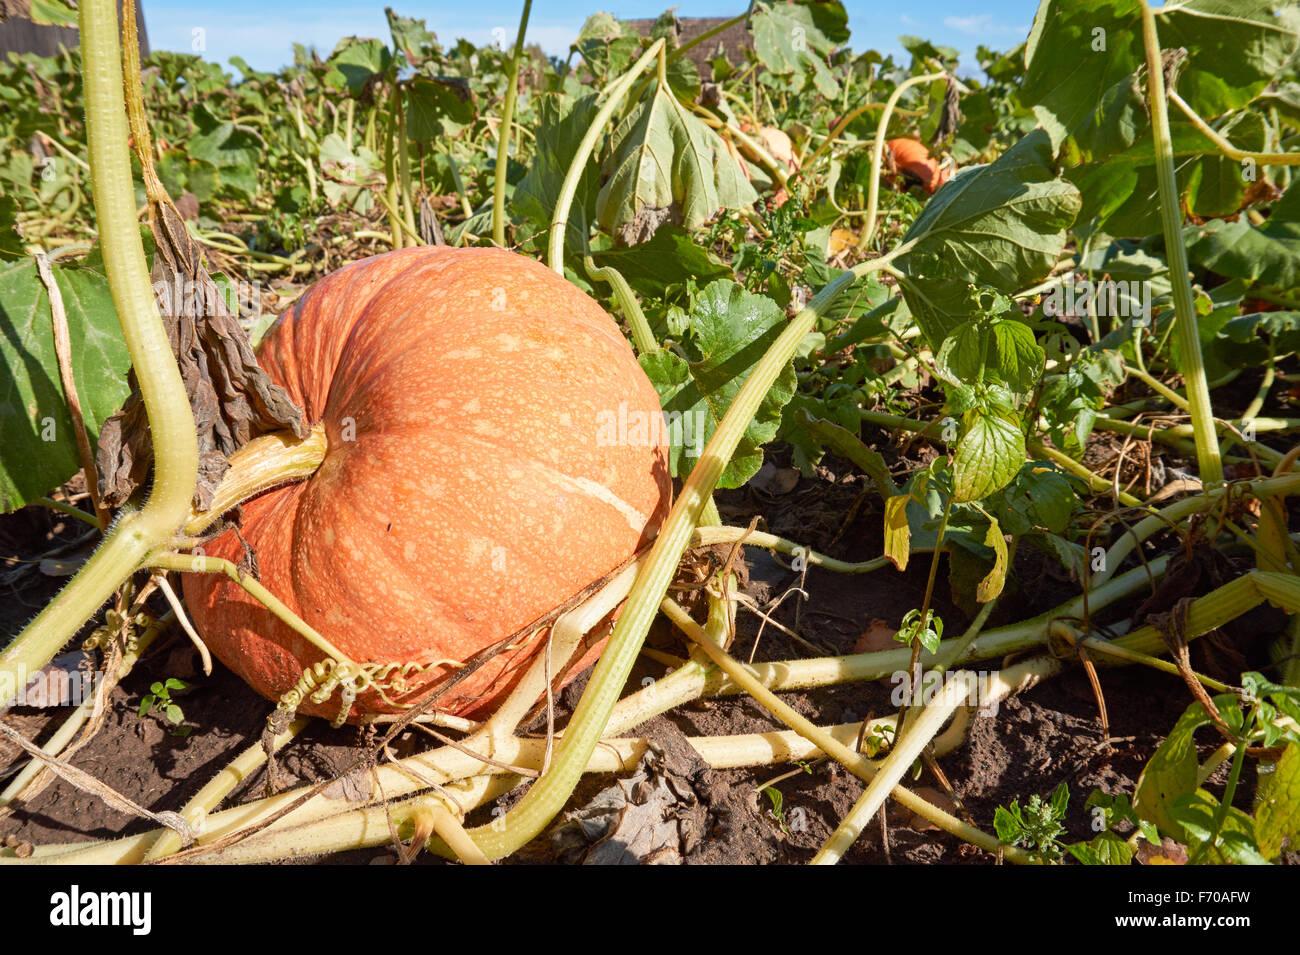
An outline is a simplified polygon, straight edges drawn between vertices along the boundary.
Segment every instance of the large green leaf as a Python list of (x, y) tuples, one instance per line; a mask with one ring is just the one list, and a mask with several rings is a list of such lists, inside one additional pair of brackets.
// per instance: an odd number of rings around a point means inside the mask
[(846, 33), (842, 26), (848, 21), (840, 3), (796, 4), (759, 2), (751, 23), (755, 51), (760, 61), (770, 73), (780, 76), (802, 75), (811, 70), (816, 88), (826, 97), (838, 96), (839, 85), (826, 60), (836, 45), (824, 30), (829, 30), (833, 35), (842, 36)]
[(989, 286), (1010, 294), (1043, 278), (1055, 264), (1064, 247), (1066, 232), (1080, 209), (1080, 196), (1075, 186), (1054, 176), (1050, 142), (1040, 129), (1027, 136), (992, 163), (965, 171), (952, 179), (931, 198), (905, 237), (918, 245), (897, 260), (904, 296), (931, 347), (937, 350), (947, 333), (969, 317), (969, 285)]
[(30, 19), (36, 24), (66, 27), (78, 27), (78, 15), (76, 9), (64, 0), (31, 0), (29, 12)]
[(1006, 486), (1018, 473), (1025, 461), (1025, 437), (1015, 424), (991, 414), (976, 413), (957, 445), (953, 465), (953, 500), (959, 502), (980, 500)]
[[(1078, 137), (1083, 145), (1108, 150), (1131, 143), (1146, 120), (1144, 109), (1133, 94), (1137, 72), (1145, 61), (1139, 0), (1042, 0), (1026, 46), (1026, 75), (1022, 93), (1058, 149), (1069, 134)], [(1300, 8), (1270, 0), (1188, 0), (1155, 10), (1161, 48), (1185, 50), (1188, 54), (1178, 74), (1176, 89), (1201, 116), (1211, 118), (1245, 105), (1260, 94), (1300, 46)]]
[(403, 54), (411, 67), (417, 67), (436, 50), (436, 38), (427, 28), (424, 19), (409, 18), (397, 15), (391, 8), (384, 8), (387, 18), (395, 50)]
[(1039, 7), (1025, 49), (1026, 72), (1021, 94), (1024, 103), (1031, 105), (1043, 128), (1050, 134), (1054, 148), (1058, 150), (1067, 136), (1088, 125), (1109, 128), (1121, 118), (1114, 111), (1123, 100), (1122, 91), (1144, 57), (1140, 10), (1137, 0), (1043, 0)]
[(721, 208), (742, 208), (754, 202), (758, 196), (718, 135), (684, 107), (668, 89), (656, 83), (645, 99), (634, 108), (612, 133), (604, 173), (608, 178), (597, 199), (596, 213), (601, 227), (629, 242), (650, 237), (656, 225), (668, 220), (693, 230)]
[(331, 68), (325, 78), (326, 83), (336, 88), (346, 87), (353, 94), (359, 93), (374, 77), (387, 73), (393, 66), (393, 55), (380, 40), (371, 38), (364, 39), (353, 36), (341, 39), (326, 64)]
[(1245, 105), (1261, 93), (1300, 49), (1300, 5), (1274, 0), (1187, 0), (1156, 11), (1161, 47), (1168, 49), (1186, 48), (1189, 52), (1188, 63), (1179, 73), (1177, 91), (1203, 117), (1216, 117)]
[(354, 150), (350, 149), (341, 136), (335, 133), (329, 133), (322, 142), (319, 151), (320, 166), (323, 176), (323, 191), (328, 202), (335, 208), (344, 205), (363, 213), (370, 208), (371, 196), (365, 185), (372, 177), (379, 164), (378, 158), (361, 143)]
[[(69, 479), (80, 466), (72, 424), (62, 386), (54, 346), (49, 298), (32, 258), (10, 264), (0, 264), (0, 513), (20, 507)], [(103, 269), (61, 267), (53, 270), (64, 303), (70, 339), (73, 373), (87, 429), (93, 443), (104, 420), (118, 409), (128, 392), (125, 374), (130, 364)]]
[(597, 81), (597, 86), (603, 86), (612, 76), (623, 71), (629, 65), (639, 48), (640, 38), (636, 31), (609, 13), (599, 12), (588, 17), (580, 30), (572, 48), (580, 54)]
[(404, 93), (408, 137), (414, 142), (429, 143), (455, 136), (475, 119), (475, 103), (469, 85), (462, 80), (439, 77), (416, 77)]
[[(1137, 139), (1121, 151), (1069, 167), (1064, 174), (1079, 187), (1084, 199), (1078, 222), (1117, 236), (1140, 237), (1160, 230), (1160, 214), (1152, 132), (1148, 126)], [(1179, 193), (1194, 214), (1204, 217), (1231, 215), (1241, 207), (1252, 181), (1244, 174), (1255, 169), (1223, 157), (1218, 146), (1189, 122), (1174, 116), (1170, 124), (1171, 147), (1177, 165)], [(1219, 131), (1241, 148), (1259, 150), (1265, 147), (1267, 130), (1261, 117), (1247, 111), (1236, 116)]]
[(1300, 184), (1293, 184), (1273, 208), (1265, 226), (1256, 227), (1244, 218), (1232, 222), (1216, 220), (1185, 230), (1184, 235), (1192, 260), (1220, 275), (1254, 281), (1288, 290), (1300, 285)]
[[(658, 391), (664, 411), (671, 420), (680, 416), (693, 447), (685, 447), (675, 442), (669, 451), (673, 475), (686, 476), (698, 458), (692, 455), (711, 437), (754, 367), (785, 327), (785, 315), (770, 299), (749, 293), (732, 281), (722, 279), (707, 286), (695, 300), (690, 316), (691, 336), (682, 344), (687, 358), (666, 350), (641, 357), (640, 362)], [(792, 364), (784, 369), (767, 393), (718, 482), (721, 487), (737, 487), (757, 472), (763, 461), (762, 445), (774, 439), (780, 423), (782, 409), (795, 393), (796, 379)]]
[[(539, 122), (533, 158), (525, 175), (516, 186), (510, 200), (512, 212), (524, 221), (529, 235), (541, 234), (544, 238), (559, 200), (562, 185), (582, 138), (598, 110), (596, 92), (575, 101), (562, 94), (543, 94), (535, 100)], [(589, 161), (579, 180), (566, 228), (566, 246), (579, 255), (585, 254), (590, 227), (595, 215), (595, 201), (599, 182), (595, 165)]]
[(263, 162), (262, 145), (254, 135), (242, 129), (238, 129), (233, 121), (222, 120), (201, 103), (193, 113), (198, 130), (188, 141), (186, 147), (189, 158), (213, 167), (215, 173), (214, 192), (223, 187), (234, 190), (249, 198), (257, 196), (257, 172)]
[(650, 241), (634, 246), (593, 253), (593, 258), (598, 266), (614, 266), (635, 291), (646, 297), (662, 297), (668, 286), (681, 284), (691, 278), (702, 286), (719, 279), (733, 277), (731, 268), (713, 255), (687, 231), (677, 226), (665, 226), (658, 229)]
[(1186, 842), (1182, 824), (1175, 820), (1174, 804), (1177, 797), (1195, 792), (1198, 766), (1194, 734), (1196, 729), (1211, 722), (1203, 705), (1197, 701), (1187, 708), (1140, 774), (1133, 798), (1133, 806), (1141, 818), (1157, 826), (1161, 832), (1181, 842)]

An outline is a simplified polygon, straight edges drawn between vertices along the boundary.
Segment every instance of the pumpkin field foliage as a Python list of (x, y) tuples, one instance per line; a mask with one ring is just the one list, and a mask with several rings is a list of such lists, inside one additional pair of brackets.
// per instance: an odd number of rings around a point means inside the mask
[[(1286, 497), (1215, 488), (1203, 440), (1214, 438), (1229, 483), (1286, 477), (1300, 424), (1300, 7), (1267, 0), (1187, 0), (1152, 10), (1167, 102), (1153, 111), (1142, 0), (1042, 0), (1025, 40), (1004, 51), (979, 47), (973, 63), (920, 37), (901, 37), (902, 56), (860, 48), (839, 0), (757, 0), (724, 31), (693, 44), (671, 10), (642, 31), (604, 12), (590, 16), (563, 57), (522, 49), (512, 116), (502, 116), (516, 56), (510, 44), (478, 46), (388, 9), (388, 35), (344, 38), (329, 52), (294, 44), (294, 63), (272, 72), (155, 50), (140, 75), (153, 150), (134, 160), (136, 206), (153, 202), (156, 176), (271, 369), (334, 442), (317, 474), (244, 503), (244, 532), (202, 543), (243, 570), (262, 551), (261, 580), (320, 633), (360, 633), (391, 609), (383, 595), (433, 578), (445, 591), (446, 644), (362, 665), (407, 664), (410, 692), (440, 664), (479, 653), (461, 618), (506, 631), (546, 615), (651, 544), (676, 490), (727, 441), (715, 487), (769, 502), (773, 461), (785, 480), (860, 484), (840, 562), (869, 525), (877, 575), (930, 570), (914, 620), (929, 621), (936, 587), (970, 620), (1020, 586), (1017, 561), (1033, 561), (1076, 594), (1165, 554), (1207, 548), (1271, 575), (1300, 573)], [(13, 54), (0, 65), (0, 511), (92, 505), (68, 492), (83, 464), (62, 375), (70, 370), (90, 446), (136, 385), (98, 239), (78, 49), (50, 58)], [(1176, 839), (1193, 861), (1274, 862), (1296, 846), (1296, 669), (1280, 637), (1272, 661), (1250, 660), (1255, 698), (1218, 695), (1219, 718), (1196, 702), (1156, 751), (1131, 802), (1095, 800), (1109, 831), (1063, 849), (1045, 822), (1036, 860), (1128, 864), (1138, 836)], [(181, 589), (200, 630), (236, 634), (214, 652), (268, 698), (316, 688), (327, 655), (224, 576), (188, 575)], [(391, 541), (375, 545), (376, 593), (349, 599), (347, 569), (318, 567), (319, 588), (294, 575), (315, 553), (296, 533), (343, 534), (382, 513)], [(1198, 783), (1197, 730), (1251, 751), (1232, 773), (1263, 773), (1254, 806)], [(627, 397), (663, 448), (598, 448), (576, 417), (626, 412)], [(597, 511), (566, 521), (515, 490), (521, 468), (565, 507), (583, 490), (620, 508), (617, 533)], [(448, 712), (490, 715), (488, 677), (518, 679), (527, 658), (488, 668), (446, 698)], [(1009, 847), (1066, 805), (1057, 798), (1000, 812), (997, 832)], [(385, 374), (483, 390), (460, 418), (457, 389), (402, 396)], [(1136, 553), (1116, 542), (1153, 513), (1190, 499)], [(421, 541), (456, 553), (478, 583), (461, 587), (447, 562), (421, 564)], [(750, 381), (766, 383), (755, 414), (732, 430), (726, 417)], [(388, 621), (409, 642), (426, 610), (406, 603)], [(77, 13), (57, 0), (38, 0), (36, 22), (71, 22)], [(918, 654), (944, 632), (925, 623), (898, 638)], [(54, 342), (58, 322), (71, 338), (70, 368), (61, 370)], [(594, 527), (618, 543), (576, 552)], [(367, 706), (400, 711), (372, 682)], [(1212, 415), (1196, 409), (1198, 385), (1210, 389)], [(951, 619), (943, 646), (955, 647), (964, 625)], [(302, 651), (267, 649), (261, 630)], [(465, 534), (437, 536), (468, 514)], [(301, 711), (332, 716), (338, 700)], [(1128, 564), (1101, 567), (1113, 548)], [(508, 250), (489, 250), (501, 226)]]

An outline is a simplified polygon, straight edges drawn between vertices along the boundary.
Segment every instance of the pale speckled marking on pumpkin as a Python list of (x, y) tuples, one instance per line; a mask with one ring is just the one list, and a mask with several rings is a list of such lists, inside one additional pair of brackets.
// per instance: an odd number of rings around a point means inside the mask
[(532, 462), (533, 467), (554, 483), (565, 489), (569, 489), (595, 498), (613, 508), (625, 519), (632, 531), (641, 534), (649, 521), (649, 515), (644, 514), (599, 483), (586, 478), (564, 474), (539, 462)]

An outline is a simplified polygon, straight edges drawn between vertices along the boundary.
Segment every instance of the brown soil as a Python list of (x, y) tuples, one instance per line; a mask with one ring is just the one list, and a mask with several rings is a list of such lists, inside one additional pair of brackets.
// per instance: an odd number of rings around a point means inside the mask
[[(1084, 801), (1094, 789), (1131, 795), (1142, 767), (1191, 700), (1182, 680), (1143, 668), (1105, 669), (1101, 675), (1112, 740), (1104, 742), (1096, 699), (1084, 672), (1076, 667), (973, 720), (967, 742), (938, 761), (959, 802), (953, 810), (990, 832), (996, 807), (1068, 784), (1071, 796), (1065, 841), (1087, 840), (1093, 834)], [(162, 640), (115, 692), (102, 730), (71, 762), (152, 811), (177, 810), (225, 763), (259, 739), (271, 706), (222, 668), (203, 678), (188, 640), (174, 635)], [(832, 760), (819, 760), (772, 785), (782, 795), (779, 819), (763, 786), (797, 766), (715, 771), (686, 758), (667, 774), (682, 807), (680, 857), (690, 863), (802, 863), (809, 860), (860, 796), (863, 784)], [(778, 447), (767, 456), (777, 473), (717, 496), (724, 522), (743, 525), (761, 513), (769, 530), (847, 560), (865, 560), (880, 553), (881, 507), (865, 478), (831, 457), (813, 479), (793, 478), (787, 452)], [(748, 594), (762, 604), (799, 585), (808, 599), (787, 598), (772, 616), (796, 631), (820, 654), (847, 654), (874, 619), (896, 628), (904, 614), (922, 602), (930, 560), (917, 558), (903, 575), (888, 569), (854, 577), (812, 569), (804, 578), (762, 550), (747, 550)], [(153, 828), (58, 780), (0, 822), (0, 840), (19, 845), (103, 839)], [(946, 834), (920, 826), (892, 804), (886, 816), (888, 850), (877, 818), (845, 859), (857, 863), (994, 863), (996, 859)], [(784, 728), (749, 697), (733, 696), (686, 705), (634, 731), (679, 754), (681, 736), (734, 734)], [(284, 751), (279, 765), (287, 785), (333, 778), (353, 763), (363, 740), (360, 731), (316, 722)], [(1011, 622), (1055, 606), (1078, 590), (1026, 547), (1007, 578), (1012, 590), (989, 626)], [(796, 710), (822, 725), (893, 712), (889, 686), (873, 683), (783, 695)], [(31, 507), (0, 520), (0, 551), (31, 560), (82, 536), (79, 525)], [(0, 628), (11, 635), (47, 601), (60, 583), (33, 566), (20, 573), (9, 563), (0, 608)], [(759, 620), (742, 612), (732, 653), (743, 659), (782, 660), (814, 653), (769, 624), (754, 650)], [(1279, 612), (1265, 610), (1241, 619), (1223, 635), (1249, 668), (1268, 670), (1263, 648), (1285, 621)], [(142, 718), (136, 712), (151, 683), (177, 676), (191, 685), (178, 696), (190, 734), (181, 737), (155, 713)], [(587, 845), (542, 837), (511, 860), (520, 863), (575, 862), (586, 856)], [(3, 719), (30, 738), (49, 732), (66, 710), (18, 708)], [(935, 604), (950, 633), (959, 633), (968, 617), (952, 604), (942, 564)], [(341, 854), (319, 861), (382, 864), (397, 860), (392, 846)], [(568, 808), (584, 807), (614, 779), (587, 776)], [(260, 772), (226, 800), (230, 804), (261, 796), (266, 782)], [(0, 787), (19, 764), (15, 746), (0, 741)], [(643, 657), (630, 684), (662, 675), (666, 667)], [(520, 797), (518, 790), (469, 818), (481, 824)], [(930, 797), (954, 806), (928, 771), (916, 783)], [(684, 656), (682, 643), (665, 632), (652, 633), (652, 644)], [(572, 708), (586, 677), (566, 688), (559, 701), (561, 715)], [(1254, 791), (1251, 772), (1236, 801), (1247, 810)], [(1102, 619), (1120, 619), (1134, 607), (1113, 607)]]

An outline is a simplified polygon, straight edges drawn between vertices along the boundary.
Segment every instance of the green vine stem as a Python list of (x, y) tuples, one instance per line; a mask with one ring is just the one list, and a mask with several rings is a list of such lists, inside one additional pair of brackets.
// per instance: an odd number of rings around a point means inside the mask
[(625, 74), (607, 88), (605, 101), (591, 123), (577, 150), (564, 179), (550, 228), (548, 247), (548, 266), (562, 277), (564, 271), (563, 258), (564, 240), (570, 210), (584, 169), (607, 122), (621, 103), (624, 95), (640, 74), (654, 62), (664, 45), (664, 40), (660, 39), (650, 46)]
[(230, 456), (228, 469), (213, 496), (211, 507), (204, 512), (192, 507), (182, 532), (188, 537), (195, 537), (235, 506), (271, 488), (305, 479), (315, 472), (323, 461), (327, 450), (327, 440), (323, 423), (312, 428), (307, 438), (299, 440), (289, 431), (274, 432), (254, 438)]
[(910, 78), (897, 86), (887, 101), (879, 122), (873, 144), (871, 173), (869, 182), (867, 216), (867, 221), (859, 237), (858, 249), (867, 249), (875, 230), (877, 217), (880, 183), (880, 175), (889, 121), (900, 98), (911, 87), (948, 78), (949, 73), (939, 72)]
[[(620, 701), (611, 714), (601, 746), (595, 750), (586, 771), (614, 771), (634, 765), (639, 751), (614, 766), (604, 759), (612, 747), (622, 743), (607, 737), (625, 733), (656, 715), (705, 695), (725, 695), (745, 692), (716, 668), (692, 661)], [(750, 665), (748, 669), (763, 686), (779, 693), (882, 678), (905, 667), (910, 650), (901, 648), (857, 655)], [(377, 768), (384, 791), (391, 800), (413, 794), (426, 780), (447, 781), (483, 772), (494, 772), (473, 755), (445, 748)], [(1052, 622), (1081, 617), (1085, 610), (1084, 597), (1077, 597), (1030, 620), (986, 632), (952, 663), (1004, 656), (1045, 644)], [(300, 788), (214, 813), (198, 842), (211, 841), (266, 822), (304, 794)], [(74, 846), (38, 847), (35, 856), (43, 859), (74, 852), (67, 860), (87, 864), (134, 862), (159, 833)], [(1163, 557), (1148, 568), (1135, 569), (1091, 591), (1086, 605), (1092, 613), (1138, 592), (1163, 571), (1168, 559)], [(1257, 604), (1260, 597), (1225, 602), (1219, 591), (1197, 600), (1216, 605), (1210, 616), (1194, 618), (1214, 627)], [(494, 741), (493, 758), (512, 765), (534, 765), (519, 747), (543, 746), (545, 741), (510, 737)], [(701, 739), (696, 747), (718, 769), (750, 764), (743, 761), (770, 762), (770, 755), (739, 754), (725, 762), (713, 763), (716, 754), (729, 747), (729, 738)], [(295, 810), (287, 825), (297, 825), (332, 815), (336, 803), (319, 797)], [(780, 734), (760, 734), (765, 743), (755, 738), (753, 746), (762, 748)], [(941, 643), (940, 654), (948, 658), (957, 639)], [(786, 753), (784, 742), (779, 748), (786, 758), (805, 758), (812, 753)], [(885, 716), (871, 723), (893, 726), (893, 717)], [(1147, 628), (1154, 643), (1160, 642), (1154, 630)]]
[(633, 340), (639, 355), (654, 354), (660, 350), (660, 346), (652, 331), (640, 305), (623, 275), (612, 266), (598, 266), (590, 255), (584, 257), (584, 268), (593, 279), (604, 281), (610, 285), (632, 333)]
[(525, 0), (518, 31), (516, 42), (507, 75), (507, 83), (497, 144), (493, 210), (493, 241), (498, 247), (505, 248), (505, 194), (507, 185), (508, 155), (517, 96), (519, 71), (532, 0)]
[(391, 238), (391, 246), (394, 250), (403, 248), (406, 244), (403, 232), (404, 220), (399, 210), (399, 185), (396, 154), (397, 124), (397, 114), (400, 104), (397, 82), (394, 79), (390, 95), (388, 115), (384, 131), (384, 142), (385, 208), (388, 213)]
[(350, 665), (352, 672), (359, 672), (360, 668), (321, 634), (302, 620), (250, 574), (242, 570), (231, 561), (215, 557), (172, 553), (156, 555), (147, 562), (152, 569), (182, 572), (224, 574), (261, 603), (273, 614), (337, 664)]
[(682, 555), (723, 470), (770, 387), (794, 355), (800, 342), (837, 296), (859, 278), (877, 270), (911, 249), (913, 243), (904, 243), (886, 256), (858, 264), (827, 285), (788, 325), (751, 372), (697, 462), (643, 564), (623, 610), (556, 751), (553, 765), (504, 818), (505, 825), (495, 824), (470, 831), (489, 859), (504, 857), (532, 839), (553, 819), (574, 789), (615, 705)]
[(1182, 358), (1182, 371), (1186, 384), (1201, 480), (1207, 486), (1223, 482), (1223, 468), (1197, 328), (1197, 318), (1189, 276), (1187, 255), (1182, 236), (1182, 220), (1169, 124), (1163, 62), (1153, 10), (1147, 0), (1141, 4), (1147, 74), (1147, 87), (1153, 137), (1161, 216), (1174, 302), (1177, 332)]
[[(1147, 517), (1119, 537), (1106, 553), (1103, 569), (1089, 577), (1094, 588), (1108, 581), (1118, 570), (1128, 555), (1150, 536), (1195, 513), (1208, 510), (1220, 501), (1227, 491), (1226, 487), (1208, 489), (1203, 493), (1190, 496), (1167, 506)], [(1291, 472), (1279, 476), (1233, 485), (1237, 493), (1256, 498), (1293, 495), (1300, 492), (1300, 472)]]
[(423, 245), (423, 240), (418, 238), (415, 224), (416, 216), (412, 185), (410, 151), (401, 86), (395, 82), (394, 93), (396, 104), (398, 139), (398, 150), (397, 155), (401, 197), (402, 220), (408, 235), (417, 235), (417, 239), (412, 245)]
[[(721, 670), (779, 719), (869, 784), (868, 792), (879, 791), (884, 783), (879, 799), (892, 794), (902, 805), (958, 837), (992, 851), (997, 849), (997, 840), (964, 823), (896, 784), (924, 744), (934, 738), (951, 708), (938, 719), (930, 719), (924, 739), (891, 782), (878, 772), (881, 767), (852, 748), (844, 745), (787, 705), (759, 682), (747, 668), (726, 654), (692, 618), (670, 598), (661, 605), (672, 621), (698, 645)], [(960, 685), (964, 695), (965, 683), (945, 683), (945, 692)], [(1028, 861), (1022, 854), (1009, 859), (1016, 862)], [(884, 765), (889, 765), (896, 755), (892, 752)]]
[[(250, 777), (267, 761), (267, 747), (260, 741), (250, 746), (199, 790), (179, 812), (187, 824), (196, 832), (202, 832), (209, 812), (213, 809), (231, 792)], [(151, 862), (177, 851), (182, 847), (182, 841), (174, 829), (162, 829), (144, 856), (143, 862)], [(294, 720), (271, 741), (271, 752), (277, 752), (308, 725), (309, 719), (302, 717)]]
[[(1169, 90), (1168, 97), (1182, 111), (1198, 130), (1213, 142), (1227, 158), (1235, 161), (1252, 160), (1260, 165), (1279, 166), (1300, 165), (1300, 153), (1273, 153), (1255, 152), (1238, 149), (1216, 131), (1185, 102), (1175, 90)], [(1274, 129), (1278, 128), (1274, 120)]]
[(88, 141), (92, 171), (93, 193), (102, 251), (113, 300), (148, 416), (155, 454), (154, 485), (143, 509), (121, 514), (104, 541), (73, 580), (0, 655), (0, 711), (11, 703), (17, 691), (19, 675), (33, 674), (44, 666), (135, 570), (144, 565), (150, 555), (167, 545), (188, 516), (198, 476), (197, 436), (189, 401), (155, 302), (148, 268), (138, 230), (123, 92), (123, 78), (113, 0), (83, 0), (79, 9)]

